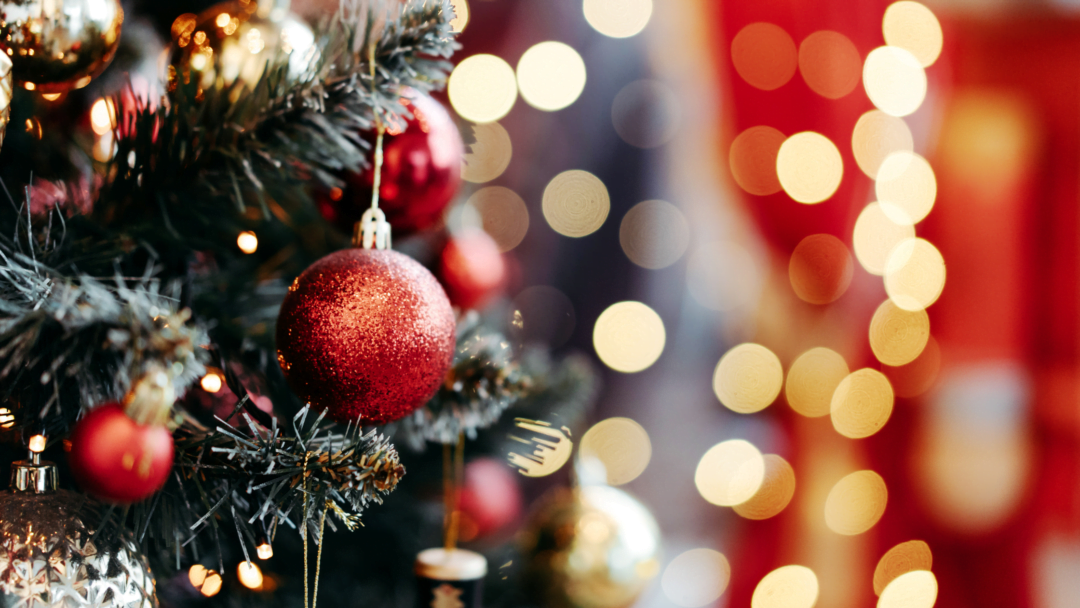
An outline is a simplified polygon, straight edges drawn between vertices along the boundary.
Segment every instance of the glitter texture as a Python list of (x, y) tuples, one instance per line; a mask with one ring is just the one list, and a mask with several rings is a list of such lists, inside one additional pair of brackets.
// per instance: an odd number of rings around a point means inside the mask
[(295, 280), (281, 306), (276, 335), (279, 362), (294, 393), (339, 422), (358, 421), (363, 425), (382, 424), (402, 418), (424, 404), (440, 386), (452, 362), (455, 345), (455, 319), (445, 292), (431, 273), (411, 257), (389, 250), (349, 249), (330, 254), (311, 266)]

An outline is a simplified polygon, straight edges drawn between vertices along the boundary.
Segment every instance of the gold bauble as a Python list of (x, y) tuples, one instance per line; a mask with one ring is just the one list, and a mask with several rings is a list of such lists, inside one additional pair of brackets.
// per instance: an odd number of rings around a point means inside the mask
[(318, 55), (312, 30), (301, 18), (288, 12), (287, 2), (258, 2), (254, 0), (237, 0), (217, 4), (199, 15), (187, 14), (179, 16), (172, 25), (173, 40), (167, 77), (171, 89), (180, 84), (196, 83), (200, 89), (229, 87), (237, 81), (251, 87), (260, 79), (269, 61), (287, 63), (290, 77), (299, 77)]
[(0, 53), (0, 145), (2, 145), (6, 132), (6, 128), (10, 120), (11, 103), (13, 94), (13, 86), (12, 63), (6, 54)]
[(558, 608), (624, 608), (634, 603), (658, 572), (660, 565), (660, 534), (658, 525), (646, 507), (624, 491), (609, 486), (586, 486), (575, 490), (559, 488), (541, 499), (523, 534), (523, 551), (528, 560), (527, 571), (528, 583), (535, 592), (543, 595), (542, 605)]
[(0, 0), (0, 48), (12, 59), (14, 80), (28, 90), (34, 90), (47, 94), (54, 94), (84, 87), (111, 62), (119, 44), (123, 14), (119, 0)]

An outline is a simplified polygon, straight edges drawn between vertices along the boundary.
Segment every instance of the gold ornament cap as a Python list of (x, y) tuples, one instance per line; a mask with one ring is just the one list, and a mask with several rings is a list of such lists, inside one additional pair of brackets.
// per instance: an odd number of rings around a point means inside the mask
[(487, 573), (487, 561), (483, 555), (469, 550), (459, 549), (432, 548), (420, 552), (415, 560), (414, 571), (417, 576), (424, 578), (442, 581), (464, 581), (482, 579)]
[(58, 490), (58, 473), (57, 468), (53, 463), (46, 461), (40, 461), (36, 459), (29, 461), (16, 461), (12, 464), (11, 481), (11, 490), (39, 494), (49, 493)]

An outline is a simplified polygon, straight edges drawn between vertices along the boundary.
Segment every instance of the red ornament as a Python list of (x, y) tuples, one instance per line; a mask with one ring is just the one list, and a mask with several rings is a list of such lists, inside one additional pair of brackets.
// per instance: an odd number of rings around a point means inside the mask
[(496, 242), (483, 230), (471, 230), (459, 236), (451, 237), (441, 253), (440, 266), (440, 276), (452, 304), (469, 309), (481, 308), (485, 304), (503, 287), (506, 276), (506, 265)]
[[(403, 95), (401, 102), (413, 115), (412, 119), (388, 126), (383, 141), (383, 159), (379, 204), (397, 236), (425, 229), (436, 223), (460, 186), (464, 147), (460, 133), (446, 108), (431, 97), (409, 89)], [(355, 224), (370, 206), (374, 176), (373, 167), (344, 176), (348, 187), (343, 191), (333, 191), (319, 200), (319, 208), (324, 217), (350, 235)], [(374, 147), (375, 134), (366, 132), (365, 137)]]
[(119, 403), (109, 403), (95, 408), (78, 421), (70, 438), (71, 444), (69, 462), (74, 478), (86, 492), (106, 501), (127, 504), (140, 501), (152, 495), (164, 485), (172, 466), (174, 454), (173, 437), (164, 426), (138, 424), (127, 415)]
[(521, 514), (523, 503), (521, 492), (514, 474), (505, 462), (489, 458), (478, 458), (465, 466), (465, 482), (460, 494), (459, 509), (464, 517), (463, 524), (475, 526), (475, 534), (468, 536), (482, 537), (499, 530), (511, 523)]
[(388, 250), (355, 249), (336, 251), (313, 264), (295, 280), (283, 301), (278, 320), (276, 337), (279, 362), (292, 389), (301, 398), (340, 422), (359, 421), (363, 424), (382, 424), (402, 418), (422, 405), (436, 392), (451, 364), (455, 345), (455, 319), (449, 300), (434, 276), (418, 262), (403, 254)]

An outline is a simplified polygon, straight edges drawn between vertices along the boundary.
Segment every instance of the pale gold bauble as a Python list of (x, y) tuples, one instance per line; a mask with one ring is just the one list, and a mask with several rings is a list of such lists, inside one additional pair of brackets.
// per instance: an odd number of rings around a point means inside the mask
[(288, 12), (287, 3), (236, 0), (217, 4), (199, 15), (185, 14), (177, 18), (172, 25), (173, 41), (167, 75), (170, 90), (180, 84), (196, 83), (200, 89), (225, 88), (238, 82), (250, 87), (257, 83), (268, 64), (287, 63), (290, 77), (299, 77), (318, 56), (314, 35), (310, 27), (299, 17)]
[(84, 87), (111, 62), (119, 44), (123, 14), (119, 0), (0, 0), (0, 49), (12, 59), (14, 80), (28, 90), (34, 90), (47, 94), (60, 93)]
[(554, 608), (624, 608), (634, 603), (660, 570), (660, 530), (652, 514), (636, 499), (622, 490), (606, 486), (586, 486), (576, 490), (558, 489), (542, 498), (522, 536), (522, 550), (528, 561), (527, 570), (528, 583), (534, 592), (543, 596), (540, 604)]

